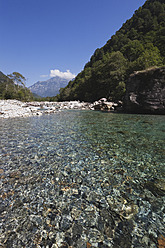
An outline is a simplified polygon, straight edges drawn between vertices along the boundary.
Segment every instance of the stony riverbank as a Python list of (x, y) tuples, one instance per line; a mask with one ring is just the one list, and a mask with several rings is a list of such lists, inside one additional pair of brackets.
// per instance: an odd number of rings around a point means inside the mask
[(76, 101), (62, 102), (23, 102), (16, 100), (0, 100), (0, 118), (4, 118), (21, 117), (26, 117), (53, 113), (66, 109), (72, 109), (87, 110), (92, 108), (92, 104), (88, 103)]
[(64, 110), (89, 110), (110, 111), (121, 111), (122, 107), (122, 103), (120, 102), (116, 103), (112, 102), (108, 102), (106, 98), (103, 98), (99, 100), (92, 103), (76, 101), (58, 102), (23, 102), (16, 100), (0, 100), (0, 118), (4, 118), (23, 117), (27, 117), (39, 115), (56, 113), (56, 112)]

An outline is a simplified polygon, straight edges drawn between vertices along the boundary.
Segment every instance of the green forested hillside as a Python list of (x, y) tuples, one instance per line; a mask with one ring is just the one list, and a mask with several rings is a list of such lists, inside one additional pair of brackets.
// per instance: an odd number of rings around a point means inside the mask
[[(25, 79), (20, 73), (16, 73), (16, 72), (7, 76), (1, 72), (0, 73), (0, 99), (14, 99), (28, 101), (33, 99), (33, 95), (29, 89), (25, 87), (23, 80)], [(16, 83), (15, 81), (17, 81), (17, 84)], [(21, 85), (18, 84), (19, 82)]]
[(59, 101), (64, 100), (71, 100), (94, 101), (102, 97), (105, 97), (112, 100), (121, 100), (125, 91), (125, 83), (132, 72), (145, 69), (154, 66), (160, 66), (165, 64), (165, 4), (164, 0), (148, 0), (143, 6), (136, 10), (132, 18), (126, 21), (123, 25), (120, 30), (116, 32), (106, 44), (101, 48), (96, 50), (90, 60), (85, 66), (83, 71), (78, 74), (74, 81), (70, 81), (67, 87), (60, 90), (60, 93), (57, 97)]

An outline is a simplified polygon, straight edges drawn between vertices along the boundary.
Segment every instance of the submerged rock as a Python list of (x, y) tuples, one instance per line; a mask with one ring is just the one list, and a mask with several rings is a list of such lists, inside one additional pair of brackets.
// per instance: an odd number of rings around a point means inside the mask
[(165, 180), (163, 179), (156, 179), (152, 181), (147, 181), (145, 184), (145, 188), (146, 188), (151, 191), (154, 195), (158, 197), (163, 196), (165, 195)]

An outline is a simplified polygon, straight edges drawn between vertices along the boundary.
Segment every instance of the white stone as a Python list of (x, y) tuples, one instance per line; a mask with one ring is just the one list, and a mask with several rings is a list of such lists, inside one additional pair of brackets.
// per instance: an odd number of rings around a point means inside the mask
[[(26, 117), (45, 114), (49, 114), (54, 113), (61, 110), (68, 109), (91, 109), (92, 105), (91, 104), (77, 101), (59, 102), (23, 102), (16, 100), (0, 100), (0, 118), (5, 118), (22, 117)], [(38, 109), (42, 108), (46, 110), (45, 111), (41, 111)]]

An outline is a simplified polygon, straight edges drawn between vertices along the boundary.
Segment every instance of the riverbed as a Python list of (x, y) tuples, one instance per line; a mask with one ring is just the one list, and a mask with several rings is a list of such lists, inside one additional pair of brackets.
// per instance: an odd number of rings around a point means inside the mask
[(0, 247), (32, 248), (37, 247), (53, 248), (62, 247), (84, 248), (103, 247), (124, 248), (134, 247), (138, 248), (149, 247), (153, 248), (165, 243), (165, 129), (165, 116), (141, 115), (133, 115), (73, 110), (64, 110), (50, 115), (34, 116), (23, 118), (0, 119), (0, 134), (1, 139), (0, 148)]

